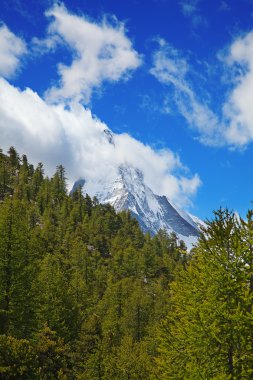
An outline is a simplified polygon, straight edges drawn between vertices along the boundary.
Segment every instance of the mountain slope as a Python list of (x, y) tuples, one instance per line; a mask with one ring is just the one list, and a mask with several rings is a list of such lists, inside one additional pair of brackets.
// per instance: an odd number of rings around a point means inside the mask
[[(179, 238), (185, 241), (189, 249), (197, 240), (199, 234), (199, 230), (198, 226), (190, 215), (170, 203), (166, 196), (161, 196), (154, 194), (152, 190), (145, 184), (142, 172), (140, 170), (127, 165), (118, 167), (118, 175), (115, 180), (107, 183), (98, 182), (96, 186), (98, 190), (95, 195), (100, 203), (108, 203), (112, 205), (117, 212), (124, 210), (130, 210), (132, 214), (139, 222), (143, 230), (152, 234), (156, 233), (161, 229), (165, 229), (168, 233), (175, 232)], [(83, 180), (79, 180), (75, 184), (73, 188), (84, 184), (83, 192), (86, 192), (86, 186)]]

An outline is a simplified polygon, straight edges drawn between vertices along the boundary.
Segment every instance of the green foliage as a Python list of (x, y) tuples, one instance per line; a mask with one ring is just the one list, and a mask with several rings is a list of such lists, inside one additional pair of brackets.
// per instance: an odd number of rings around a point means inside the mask
[(6, 155), (0, 151), (0, 379), (38, 379), (133, 380), (176, 379), (199, 380), (252, 379), (253, 372), (253, 212), (249, 211), (247, 220), (239, 220), (227, 210), (218, 210), (205, 229), (192, 253), (188, 255), (185, 245), (174, 235), (160, 230), (156, 236), (144, 235), (137, 222), (129, 212), (116, 213), (110, 205), (102, 205), (79, 190), (68, 196), (65, 169), (59, 165), (52, 179), (45, 177), (42, 163), (34, 169), (24, 154), (21, 158), (12, 146)]
[(160, 370), (159, 379), (250, 379), (253, 375), (253, 333), (253, 319), (252, 310), (253, 304), (252, 269), (253, 252), (252, 239), (253, 229), (252, 212), (249, 213), (247, 221), (238, 221), (234, 215), (226, 210), (220, 210), (215, 213), (214, 221), (207, 223), (207, 227), (199, 241), (187, 271), (182, 271), (175, 282), (171, 286), (171, 300), (168, 314), (161, 328), (160, 355), (158, 362)]
[(0, 335), (0, 378), (8, 380), (11, 379), (36, 379), (36, 356), (33, 348), (31, 344), (28, 340), (22, 339), (17, 339), (11, 336)]
[(9, 334), (22, 338), (26, 338), (30, 336), (31, 332), (36, 325), (35, 315), (36, 301), (36, 297), (33, 280), (38, 270), (37, 263), (36, 251), (34, 251), (34, 235), (37, 227), (32, 228), (27, 203), (22, 201), (14, 200), (11, 198), (7, 198), (0, 208), (0, 323), (0, 332), (3, 334)]
[(21, 158), (12, 146), (7, 155), (0, 151), (0, 335), (0, 369), (0, 378), (41, 379), (85, 379), (89, 380), (130, 379), (149, 379), (152, 375), (157, 344), (156, 329), (166, 313), (168, 302), (168, 286), (177, 268), (183, 265), (185, 257), (175, 237), (162, 232), (155, 238), (143, 234), (137, 222), (129, 212), (116, 213), (110, 205), (100, 205), (96, 199), (91, 199), (87, 194), (83, 196), (80, 188), (68, 196), (65, 169), (60, 165), (51, 179), (45, 177), (42, 162), (34, 169), (24, 154)]
[(63, 339), (57, 336), (56, 332), (52, 331), (48, 326), (44, 326), (44, 328), (38, 332), (34, 346), (35, 351), (36, 355), (37, 364), (37, 368), (38, 379), (49, 380), (59, 379), (60, 380), (71, 379), (74, 377), (71, 375), (72, 365), (71, 356), (70, 352), (69, 347), (65, 344)]

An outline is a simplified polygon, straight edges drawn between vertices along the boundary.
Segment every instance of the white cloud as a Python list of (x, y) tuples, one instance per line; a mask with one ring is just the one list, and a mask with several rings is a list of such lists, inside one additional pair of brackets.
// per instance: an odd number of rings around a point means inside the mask
[(230, 70), (232, 76), (231, 80), (234, 85), (230, 93), (226, 102), (223, 106), (223, 113), (226, 124), (226, 128), (224, 128), (224, 137), (227, 143), (235, 147), (243, 147), (253, 140), (253, 30), (243, 37), (241, 37), (234, 41), (230, 47), (228, 56), (226, 57), (225, 64), (227, 70)]
[(70, 66), (60, 62), (58, 66), (59, 82), (57, 86), (51, 88), (47, 91), (46, 98), (50, 101), (54, 102), (59, 101), (81, 101), (88, 102), (94, 89), (98, 88), (106, 81), (114, 82), (119, 80), (128, 78), (131, 71), (136, 69), (141, 63), (141, 59), (138, 54), (134, 49), (130, 40), (126, 35), (123, 23), (118, 22), (116, 18), (111, 23), (105, 18), (99, 23), (91, 21), (84, 15), (78, 16), (70, 13), (63, 4), (56, 4), (51, 9), (46, 12), (46, 16), (51, 19), (48, 29), (48, 34), (45, 40), (33, 39), (35, 50), (55, 49), (60, 40), (69, 48), (72, 53), (72, 61)]
[(196, 175), (190, 177), (176, 154), (169, 150), (160, 150), (156, 151), (126, 134), (114, 135), (115, 145), (110, 144), (104, 132), (107, 126), (91, 114), (91, 111), (78, 104), (72, 104), (69, 109), (60, 104), (56, 105), (48, 104), (29, 88), (22, 91), (11, 85), (5, 79), (0, 79), (0, 124), (1, 146), (5, 151), (13, 144), (21, 154), (26, 153), (34, 164), (40, 161), (45, 163), (48, 174), (52, 174), (56, 165), (62, 163), (67, 170), (68, 179), (72, 182), (81, 177), (90, 181), (103, 180), (109, 180), (115, 178), (118, 166), (127, 163), (142, 170), (147, 184), (158, 194), (164, 194), (181, 206), (189, 203), (190, 198), (195, 194), (200, 184), (200, 178)]
[(158, 81), (172, 89), (174, 96), (174, 100), (180, 113), (187, 121), (190, 126), (198, 131), (200, 136), (199, 138), (202, 143), (209, 145), (220, 145), (220, 131), (218, 118), (216, 116), (208, 106), (207, 104), (199, 101), (187, 77), (190, 70), (190, 68), (186, 60), (180, 54), (177, 50), (163, 40), (159, 41), (160, 46), (153, 56), (153, 66), (150, 71), (152, 75), (154, 75)]
[(0, 24), (0, 75), (5, 76), (3, 77), (9, 78), (15, 74), (19, 68), (21, 56), (25, 54), (27, 50), (25, 42), (20, 38), (16, 36), (11, 32), (5, 24)]
[(40, 39), (36, 37), (33, 37), (31, 43), (32, 48), (32, 52), (37, 55), (41, 55), (45, 54), (49, 52), (55, 51), (58, 47), (58, 46), (63, 44), (63, 42), (61, 38), (57, 35), (51, 35), (43, 39)]
[(186, 120), (189, 126), (198, 131), (199, 137), (199, 141), (206, 145), (215, 146), (228, 146), (231, 148), (242, 148), (253, 141), (253, 30), (244, 36), (236, 39), (230, 46), (226, 55), (220, 58), (223, 62), (227, 78), (224, 91), (227, 90), (227, 95), (225, 101), (220, 107), (220, 111), (217, 116), (203, 99), (200, 101), (196, 95), (197, 87), (192, 85), (188, 75), (192, 69), (178, 51), (172, 47), (163, 40), (160, 41), (160, 46), (153, 56), (153, 66), (150, 72), (156, 77), (158, 81), (167, 86), (168, 90), (172, 90), (175, 103), (179, 112)]

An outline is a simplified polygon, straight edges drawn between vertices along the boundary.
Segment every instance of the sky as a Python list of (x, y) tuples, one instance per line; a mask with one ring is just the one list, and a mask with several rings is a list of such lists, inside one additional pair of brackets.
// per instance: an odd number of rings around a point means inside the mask
[[(63, 2), (47, 0), (2, 0), (0, 6), (0, 146), (5, 152), (12, 144), (21, 155), (26, 153), (33, 165), (43, 161), (47, 175), (51, 175), (59, 163), (65, 166), (70, 187), (76, 179), (85, 178), (95, 185), (89, 189), (95, 192), (98, 181), (105, 181), (116, 177), (118, 165), (127, 164), (143, 171), (145, 181), (155, 193), (168, 196), (173, 202), (203, 219), (211, 218), (213, 210), (224, 207), (237, 211), (244, 217), (253, 200), (252, 179), (253, 147), (253, 0), (67, 0)], [(108, 142), (106, 128), (114, 133), (114, 145)]]

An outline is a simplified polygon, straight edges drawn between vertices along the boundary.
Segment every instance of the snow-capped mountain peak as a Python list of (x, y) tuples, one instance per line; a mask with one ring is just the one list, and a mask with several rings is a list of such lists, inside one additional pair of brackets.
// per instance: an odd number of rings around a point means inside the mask
[(114, 139), (112, 131), (108, 129), (104, 129), (104, 133), (109, 143), (115, 146)]
[[(125, 164), (118, 167), (118, 176), (113, 180), (106, 183), (98, 182), (97, 187), (96, 196), (99, 202), (111, 204), (117, 212), (124, 210), (130, 210), (133, 216), (138, 220), (143, 231), (153, 234), (157, 233), (160, 229), (164, 229), (169, 233), (174, 232), (178, 235), (179, 239), (184, 240), (189, 249), (196, 242), (199, 234), (199, 229), (192, 216), (174, 205), (168, 200), (166, 196), (161, 196), (154, 194), (152, 190), (145, 184), (143, 173), (137, 168)], [(84, 184), (83, 192), (86, 192), (86, 184), (80, 182), (74, 185), (76, 187)]]

